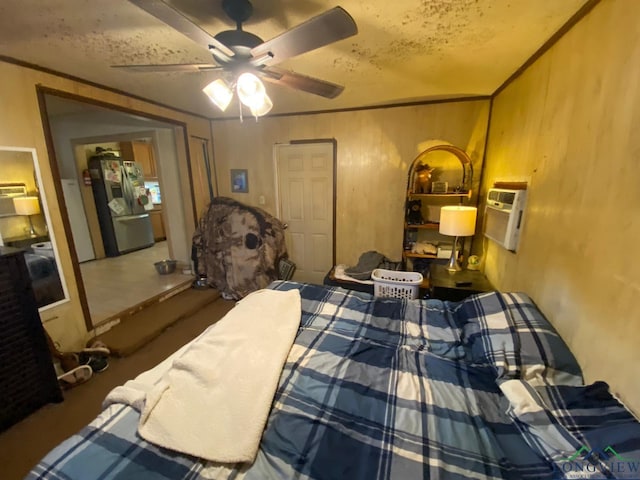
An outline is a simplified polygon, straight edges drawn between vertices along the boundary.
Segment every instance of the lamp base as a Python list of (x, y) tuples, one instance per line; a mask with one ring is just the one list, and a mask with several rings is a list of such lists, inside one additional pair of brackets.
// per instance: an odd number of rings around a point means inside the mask
[(29, 234), (31, 238), (33, 238), (37, 237), (37, 234), (34, 228), (31, 216), (28, 216), (30, 228)]
[(455, 273), (461, 271), (462, 269), (459, 264), (457, 258), (458, 255), (457, 252), (458, 237), (456, 235), (453, 245), (452, 249), (451, 256), (446, 267), (445, 266), (446, 270), (450, 273)]
[(453, 264), (451, 258), (450, 260), (446, 267), (446, 270), (451, 273), (455, 273), (461, 271), (462, 271), (462, 269), (458, 263), (457, 260), (453, 260)]

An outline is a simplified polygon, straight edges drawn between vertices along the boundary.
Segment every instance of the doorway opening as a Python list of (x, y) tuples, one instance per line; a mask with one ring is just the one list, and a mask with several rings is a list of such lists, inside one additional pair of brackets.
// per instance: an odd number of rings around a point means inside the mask
[(111, 324), (125, 312), (134, 310), (151, 301), (174, 294), (188, 287), (192, 279), (179, 268), (171, 275), (158, 275), (153, 264), (157, 261), (169, 258), (177, 260), (180, 267), (189, 267), (191, 240), (186, 233), (192, 230), (187, 224), (193, 222), (184, 206), (179, 158), (187, 158), (184, 125), (114, 110), (45, 92), (44, 100), (53, 151), (49, 157), (55, 159), (60, 178), (58, 187), (64, 199), (68, 221), (67, 235), (73, 239), (73, 252), (78, 260), (73, 269), (82, 285), (80, 291), (88, 330)]

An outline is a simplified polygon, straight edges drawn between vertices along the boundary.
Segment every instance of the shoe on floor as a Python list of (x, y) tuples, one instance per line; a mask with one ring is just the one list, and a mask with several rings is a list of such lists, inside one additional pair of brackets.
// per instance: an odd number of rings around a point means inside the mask
[(90, 366), (86, 365), (81, 365), (57, 377), (60, 384), (64, 389), (68, 389), (86, 382), (88, 380), (92, 377), (93, 371)]
[(82, 364), (78, 361), (78, 356), (74, 353), (61, 353), (58, 358), (62, 367), (62, 368), (66, 373), (76, 368)]
[(107, 357), (110, 355), (110, 351), (108, 348), (102, 347), (87, 347), (89, 348), (85, 348), (79, 353), (84, 353)]
[(106, 344), (99, 340), (95, 340), (86, 345), (88, 346), (81, 351), (84, 353), (95, 354), (97, 355), (108, 356), (110, 355), (110, 351)]
[(80, 352), (79, 356), (79, 360), (82, 365), (87, 365), (91, 368), (94, 373), (102, 372), (108, 368), (108, 359), (106, 356), (99, 354), (91, 354), (83, 352)]

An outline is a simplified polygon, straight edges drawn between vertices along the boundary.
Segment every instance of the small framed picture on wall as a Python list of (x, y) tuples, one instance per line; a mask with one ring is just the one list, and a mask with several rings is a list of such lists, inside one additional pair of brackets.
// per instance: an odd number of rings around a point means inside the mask
[(232, 193), (248, 193), (248, 171), (245, 169), (230, 169), (231, 183), (231, 189)]

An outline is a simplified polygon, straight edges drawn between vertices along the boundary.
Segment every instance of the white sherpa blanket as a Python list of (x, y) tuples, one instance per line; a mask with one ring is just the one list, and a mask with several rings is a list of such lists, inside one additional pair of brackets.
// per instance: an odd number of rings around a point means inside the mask
[(113, 390), (105, 401), (105, 405), (112, 403), (127, 403), (142, 412), (138, 432), (145, 440), (160, 446), (215, 462), (229, 463), (252, 462), (255, 458), (282, 369), (294, 340), (300, 323), (301, 309), (300, 296), (297, 290), (286, 291), (260, 290), (241, 300), (225, 317), (181, 351), (177, 352), (170, 368), (162, 375), (162, 365)]

